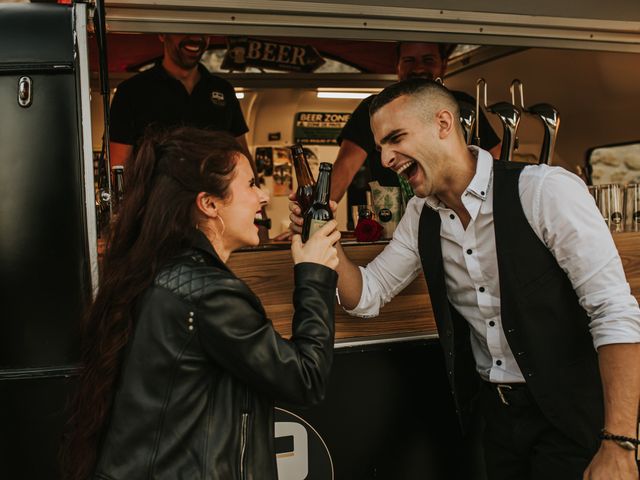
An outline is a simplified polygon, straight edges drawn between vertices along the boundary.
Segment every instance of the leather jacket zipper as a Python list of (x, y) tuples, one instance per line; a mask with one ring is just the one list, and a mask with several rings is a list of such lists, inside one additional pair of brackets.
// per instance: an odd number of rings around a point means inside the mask
[(242, 425), (241, 426), (240, 465), (240, 476), (242, 480), (246, 479), (245, 461), (248, 436), (249, 404), (249, 392), (247, 388), (245, 395), (245, 401), (243, 411), (241, 418)]
[(240, 474), (242, 479), (245, 479), (245, 470), (244, 466), (245, 462), (245, 456), (247, 439), (248, 417), (248, 413), (242, 413), (242, 424), (241, 441), (240, 464)]

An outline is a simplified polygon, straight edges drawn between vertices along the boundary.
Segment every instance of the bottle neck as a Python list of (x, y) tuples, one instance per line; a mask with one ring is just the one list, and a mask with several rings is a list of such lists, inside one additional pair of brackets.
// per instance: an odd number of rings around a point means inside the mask
[(318, 179), (316, 186), (314, 199), (314, 203), (328, 204), (330, 194), (331, 172), (330, 170), (321, 170), (319, 174)]
[(293, 150), (292, 153), (293, 161), (298, 185), (313, 185), (315, 182), (311, 173), (308, 163), (304, 154), (301, 150), (299, 151)]

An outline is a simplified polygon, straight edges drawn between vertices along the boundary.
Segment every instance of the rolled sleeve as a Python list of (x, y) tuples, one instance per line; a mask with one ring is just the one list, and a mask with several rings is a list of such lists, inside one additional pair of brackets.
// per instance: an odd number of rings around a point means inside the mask
[(545, 243), (569, 278), (582, 306), (590, 318), (589, 328), (596, 348), (604, 345), (618, 343), (640, 343), (640, 311), (637, 300), (631, 293), (617, 249), (607, 226), (582, 180), (562, 168), (544, 166), (526, 167), (521, 185), (521, 200), (530, 224), (540, 239)]
[(381, 308), (415, 279), (421, 268), (417, 242), (420, 214), (425, 201), (414, 196), (409, 203), (406, 211), (394, 233), (393, 238), (381, 253), (365, 267), (360, 267), (363, 288), (359, 303), (353, 310), (344, 310), (351, 315), (363, 317), (373, 317), (378, 315)]

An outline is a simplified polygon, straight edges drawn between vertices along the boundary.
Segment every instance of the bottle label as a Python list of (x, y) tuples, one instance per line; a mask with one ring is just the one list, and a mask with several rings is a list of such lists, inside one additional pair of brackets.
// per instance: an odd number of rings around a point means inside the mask
[(328, 221), (312, 219), (310, 222), (309, 234), (309, 238), (310, 238), (314, 235), (316, 231), (323, 227), (327, 222)]

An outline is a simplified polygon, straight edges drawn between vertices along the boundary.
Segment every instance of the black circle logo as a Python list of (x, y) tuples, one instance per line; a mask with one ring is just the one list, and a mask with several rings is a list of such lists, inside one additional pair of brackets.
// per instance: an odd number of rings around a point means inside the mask
[(390, 209), (384, 208), (379, 211), (378, 216), (379, 214), (379, 220), (382, 222), (387, 222), (391, 220), (392, 218), (392, 213)]
[(279, 480), (333, 480), (334, 476), (332, 458), (324, 441), (316, 430), (302, 418), (286, 410), (279, 408), (275, 408), (275, 445), (278, 476)]

